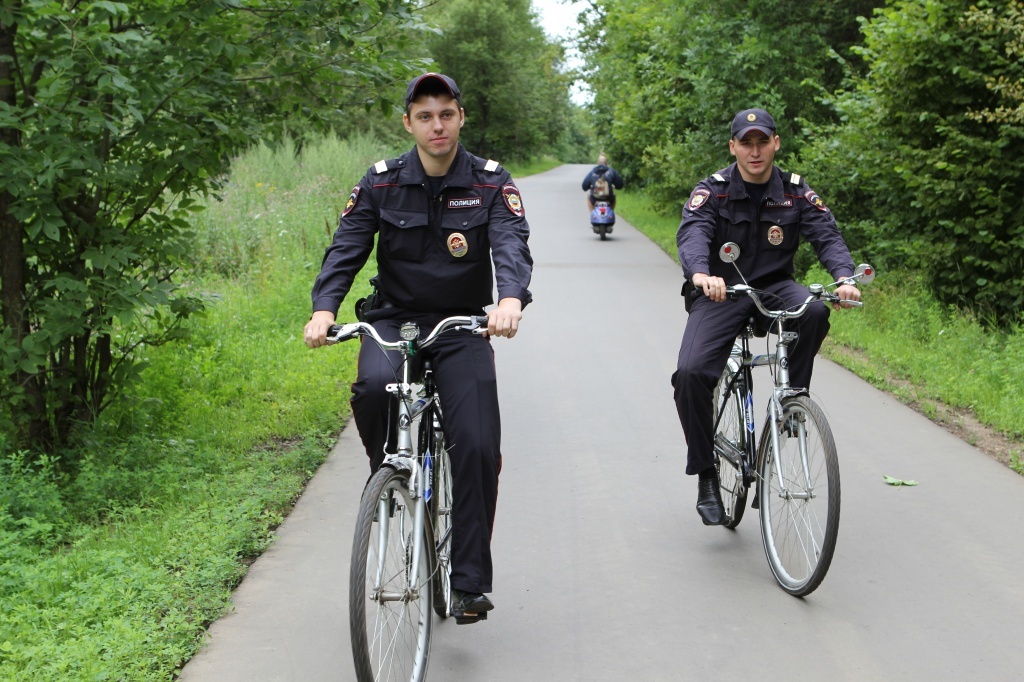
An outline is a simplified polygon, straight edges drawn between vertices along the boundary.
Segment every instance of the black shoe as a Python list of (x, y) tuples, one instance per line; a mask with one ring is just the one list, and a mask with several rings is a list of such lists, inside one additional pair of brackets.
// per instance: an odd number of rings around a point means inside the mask
[(717, 473), (712, 476), (698, 480), (698, 499), (696, 508), (705, 525), (723, 525), (725, 521), (725, 511), (720, 492), (720, 485)]
[(453, 599), (452, 614), (458, 624), (469, 624), (487, 619), (487, 612), (494, 609), (494, 605), (485, 594), (465, 592), (453, 589)]

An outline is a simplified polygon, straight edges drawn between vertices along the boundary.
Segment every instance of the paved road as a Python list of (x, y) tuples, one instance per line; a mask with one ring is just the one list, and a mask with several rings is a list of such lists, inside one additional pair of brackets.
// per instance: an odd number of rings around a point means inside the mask
[[(494, 543), (496, 610), (487, 622), (471, 626), (437, 623), (431, 659), (430, 680), (567, 681), (739, 679), (780, 680), (1020, 680), (1024, 669), (1024, 480), (834, 364), (818, 360), (813, 391), (829, 412), (840, 451), (843, 501), (839, 542), (831, 570), (821, 588), (803, 601), (789, 596), (776, 587), (764, 558), (756, 517), (750, 514), (736, 531), (703, 527), (694, 510), (696, 481), (683, 475), (684, 447), (668, 386), (684, 321), (677, 265), (621, 219), (608, 243), (590, 233), (579, 183), (587, 167), (565, 166), (520, 182), (533, 235), (535, 303), (528, 308), (518, 338), (495, 340), (503, 409), (505, 458)], [(352, 680), (346, 605), (349, 549), (355, 510), (367, 466), (354, 430), (349, 428), (279, 532), (280, 540), (255, 563), (236, 594), (233, 611), (211, 627), (209, 643), (180, 676), (185, 682)], [(882, 483), (883, 474), (920, 481), (918, 488), (892, 488)]]

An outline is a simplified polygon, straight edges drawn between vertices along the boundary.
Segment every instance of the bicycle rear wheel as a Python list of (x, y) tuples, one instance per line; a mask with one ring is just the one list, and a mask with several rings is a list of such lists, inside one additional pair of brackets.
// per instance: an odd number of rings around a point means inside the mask
[(743, 379), (739, 379), (728, 389), (737, 368), (730, 359), (714, 391), (714, 414), (717, 421), (714, 442), (714, 460), (720, 483), (721, 494), (725, 511), (725, 520), (724, 525), (728, 528), (735, 528), (740, 522), (743, 516), (746, 504), (747, 488), (744, 484), (741, 457), (746, 448), (747, 434), (744, 417), (743, 402)]
[(431, 452), (433, 466), (433, 478), (430, 502), (428, 508), (433, 530), (436, 563), (432, 581), (433, 591), (433, 607), (438, 616), (445, 619), (450, 615), (452, 604), (452, 593), (450, 577), (451, 569), (452, 523), (452, 479), (450, 458), (447, 451), (439, 405), (435, 403), (430, 415), (429, 430), (431, 441), (428, 448), (421, 448), (422, 452)]
[(384, 466), (371, 478), (362, 496), (353, 544), (350, 573), (350, 623), (352, 650), (357, 676), (360, 682), (383, 680), (420, 681), (425, 679), (430, 644), (432, 593), (429, 587), (432, 542), (429, 524), (425, 524), (416, 581), (412, 583), (415, 534), (414, 521), (415, 503), (409, 494), (408, 473)]
[[(782, 405), (782, 421), (777, 426), (767, 421), (760, 443), (758, 489), (762, 538), (769, 565), (779, 585), (791, 595), (804, 596), (814, 591), (825, 577), (833, 556), (837, 540), (840, 511), (840, 482), (837, 450), (829, 425), (819, 407), (806, 396), (786, 399)], [(772, 429), (777, 433), (779, 448), (776, 454), (772, 444)]]

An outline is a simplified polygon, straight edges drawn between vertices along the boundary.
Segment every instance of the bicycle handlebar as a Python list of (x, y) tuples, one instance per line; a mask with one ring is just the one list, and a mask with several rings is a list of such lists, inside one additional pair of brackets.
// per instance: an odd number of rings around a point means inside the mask
[[(840, 299), (835, 293), (827, 290), (823, 285), (813, 284), (809, 286), (810, 294), (803, 303), (790, 309), (776, 310), (770, 310), (761, 302), (761, 296), (765, 294), (775, 296), (769, 292), (757, 289), (745, 284), (740, 284), (726, 287), (726, 295), (734, 299), (739, 295), (745, 294), (751, 298), (760, 312), (768, 317), (777, 318), (795, 318), (803, 315), (811, 303), (818, 301), (837, 303), (844, 306), (857, 307), (863, 306), (862, 301), (857, 301)], [(835, 284), (846, 284), (845, 280)]]
[[(363, 335), (370, 336), (383, 350), (401, 350), (407, 347), (408, 341), (403, 340), (390, 342), (384, 340), (373, 326), (364, 322), (355, 322), (342, 325), (332, 325), (327, 331), (327, 342), (334, 343), (342, 342)], [(453, 316), (441, 320), (425, 338), (413, 340), (417, 348), (423, 348), (429, 346), (443, 333), (453, 328), (462, 329), (482, 334), (486, 327), (488, 316)]]

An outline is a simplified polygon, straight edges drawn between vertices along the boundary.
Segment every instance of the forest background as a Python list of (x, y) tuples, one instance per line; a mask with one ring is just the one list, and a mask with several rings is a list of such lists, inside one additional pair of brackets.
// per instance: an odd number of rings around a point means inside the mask
[[(1024, 7), (1021, 2), (813, 0), (797, 15), (778, 0), (589, 0), (571, 42), (583, 62), (569, 65), (565, 45), (545, 34), (529, 1), (155, 0), (7, 0), (0, 11), (0, 503), (0, 679), (170, 679), (201, 645), (205, 631), (328, 451), (346, 416), (354, 349), (311, 355), (300, 342), (310, 286), (348, 192), (370, 163), (410, 148), (400, 122), (404, 83), (427, 68), (451, 74), (465, 91), (467, 149), (503, 161), (519, 176), (563, 162), (590, 162), (603, 150), (628, 180), (619, 211), (672, 254), (680, 209), (696, 181), (727, 165), (728, 126), (734, 111), (760, 105), (775, 114), (784, 143), (777, 163), (810, 179), (838, 217), (858, 260), (872, 262), (882, 274), (865, 294), (867, 307), (835, 324), (828, 351), (933, 417), (947, 405), (986, 424), (1001, 437), (998, 456), (1020, 472), (1024, 347), (1020, 327), (1024, 225)], [(569, 96), (581, 81), (593, 96), (582, 105)], [(799, 267), (813, 277), (813, 253), (804, 252)]]

